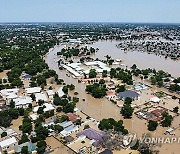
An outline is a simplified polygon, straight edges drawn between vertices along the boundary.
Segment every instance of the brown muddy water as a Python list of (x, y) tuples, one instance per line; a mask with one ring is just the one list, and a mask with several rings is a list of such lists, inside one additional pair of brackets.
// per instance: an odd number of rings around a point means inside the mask
[(94, 57), (94, 58), (105, 59), (105, 57), (103, 56), (109, 55), (113, 58), (115, 59), (120, 58), (126, 66), (130, 67), (134, 64), (135, 64), (141, 69), (151, 68), (155, 68), (157, 70), (165, 70), (163, 71), (168, 72), (173, 75), (171, 76), (178, 77), (180, 76), (180, 60), (178, 61), (173, 60), (169, 58), (166, 59), (162, 56), (157, 56), (154, 54), (150, 54), (143, 52), (133, 51), (129, 51), (126, 53), (120, 49), (115, 46), (118, 44), (118, 41), (100, 41), (89, 46), (96, 48), (99, 48), (99, 50)]
[[(96, 99), (94, 98), (90, 95), (85, 93), (85, 84), (83, 83), (78, 83), (77, 79), (72, 78), (71, 75), (69, 78), (66, 74), (68, 73), (64, 70), (59, 70), (57, 63), (58, 59), (56, 53), (61, 50), (63, 46), (57, 46), (53, 49), (51, 49), (49, 53), (45, 56), (45, 60), (49, 67), (51, 69), (55, 70), (59, 76), (59, 78), (62, 78), (65, 82), (67, 84), (74, 84), (76, 88), (77, 89), (74, 90), (80, 93), (76, 96), (80, 98), (80, 100), (77, 104), (77, 108), (78, 106), (83, 112), (96, 119), (96, 120), (100, 120), (104, 118), (109, 118), (111, 117), (117, 120), (123, 119), (123, 118), (120, 113), (120, 108), (115, 105), (111, 102), (106, 99), (107, 98), (100, 99)], [(118, 42), (112, 41), (114, 42), (106, 41), (101, 41), (92, 45), (88, 45), (96, 48), (99, 48), (99, 51), (93, 56), (94, 58), (105, 59), (104, 55), (111, 55), (113, 59), (114, 58), (119, 58), (123, 60), (123, 63), (129, 67), (136, 63), (139, 68), (146, 68), (150, 67), (151, 68), (162, 69), (169, 72), (170, 73), (174, 76), (180, 76), (180, 72), (178, 68), (180, 68), (180, 62), (171, 60), (172, 59), (166, 59), (162, 57), (158, 57), (158, 56), (140, 52), (131, 52), (125, 53), (119, 49), (115, 46)], [(152, 133), (147, 130), (147, 122), (138, 118), (134, 115), (133, 115), (132, 119), (126, 120), (124, 120), (124, 124), (127, 129), (132, 133), (136, 133), (138, 137), (141, 137), (143, 133), (149, 133), (153, 136), (161, 136), (163, 133), (167, 128), (163, 128), (159, 126), (157, 129), (157, 131)], [(167, 149), (166, 146), (162, 146), (166, 149)], [(73, 95), (73, 92), (71, 92), (71, 95)], [(85, 98), (85, 101), (81, 100)], [(175, 146), (174, 149), (176, 149)]]
[[(80, 94), (76, 96), (79, 97), (80, 100), (76, 107), (78, 107), (84, 112), (90, 116), (98, 120), (100, 120), (103, 118), (107, 118), (112, 117), (116, 119), (118, 119), (121, 117), (119, 113), (120, 110), (113, 104), (105, 98), (100, 99), (96, 99), (94, 98), (90, 95), (85, 93), (85, 84), (81, 83), (78, 83), (78, 80), (71, 77), (72, 76), (68, 77), (66, 74), (68, 73), (64, 70), (59, 70), (57, 63), (57, 59), (56, 53), (61, 50), (62, 47), (58, 46), (60, 47), (57, 47), (52, 50), (46, 55), (45, 60), (49, 67), (51, 69), (55, 70), (61, 79), (62, 78), (65, 82), (67, 84), (74, 84), (76, 88), (75, 91), (76, 91)], [(85, 101), (84, 101), (81, 99), (85, 99)]]

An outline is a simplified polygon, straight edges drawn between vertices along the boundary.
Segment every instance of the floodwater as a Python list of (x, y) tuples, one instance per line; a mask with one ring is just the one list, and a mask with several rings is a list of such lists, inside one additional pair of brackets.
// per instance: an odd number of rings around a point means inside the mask
[[(117, 106), (113, 104), (105, 98), (100, 99), (96, 99), (94, 98), (90, 95), (85, 93), (85, 84), (81, 83), (78, 83), (78, 80), (71, 77), (72, 76), (68, 77), (66, 74), (68, 73), (64, 70), (59, 70), (57, 63), (58, 57), (57, 59), (56, 53), (61, 50), (62, 47), (59, 46), (52, 50), (46, 55), (45, 60), (49, 67), (49, 68), (54, 70), (57, 72), (58, 76), (64, 80), (66, 84), (74, 84), (76, 88), (75, 91), (77, 91), (79, 94), (76, 96), (79, 97), (79, 102), (77, 103), (77, 107), (78, 107), (84, 112), (88, 115), (98, 120), (100, 120), (103, 118), (107, 118), (111, 117), (116, 119), (120, 119), (120, 110)], [(81, 100), (84, 99), (85, 99), (85, 101)]]
[(162, 56), (157, 56), (154, 54), (149, 54), (144, 52), (132, 51), (127, 51), (127, 53), (116, 47), (116, 46), (118, 43), (118, 41), (100, 41), (88, 46), (91, 46), (95, 48), (99, 48), (99, 51), (93, 56), (94, 58), (105, 59), (105, 57), (103, 56), (109, 55), (114, 59), (120, 58), (126, 66), (130, 67), (134, 64), (135, 64), (141, 69), (151, 68), (155, 68), (157, 70), (164, 70), (165, 72), (169, 72), (172, 76), (177, 77), (179, 77), (180, 75), (180, 60), (178, 61), (173, 60), (169, 58), (166, 59)]
[[(62, 78), (65, 82), (67, 84), (74, 84), (76, 88), (75, 90), (79, 93), (77, 96), (80, 100), (77, 104), (77, 108), (78, 106), (83, 112), (97, 120), (100, 120), (104, 118), (108, 118), (112, 117), (116, 120), (124, 119), (123, 118), (120, 113), (120, 108), (119, 108), (114, 104), (105, 98), (100, 99), (96, 99), (94, 98), (90, 95), (85, 93), (85, 84), (83, 83), (78, 83), (77, 79), (72, 78), (71, 75), (69, 78), (66, 74), (68, 73), (64, 70), (59, 70), (57, 63), (58, 59), (56, 55), (56, 53), (62, 49), (62, 46), (57, 46), (53, 49), (51, 49), (49, 53), (45, 56), (45, 60), (49, 67), (51, 69), (55, 70), (59, 76), (59, 78)], [(158, 69), (162, 69), (169, 72), (170, 73), (174, 76), (180, 76), (180, 72), (178, 69), (180, 65), (180, 62), (174, 61), (170, 59), (166, 59), (162, 57), (162, 58), (157, 56), (139, 52), (131, 52), (125, 53), (119, 49), (115, 46), (118, 42), (112, 41), (114, 42), (106, 41), (101, 41), (89, 46), (93, 46), (95, 48), (99, 48), (99, 51), (92, 57), (96, 58), (105, 59), (104, 55), (111, 55), (113, 59), (114, 58), (118, 58), (122, 59), (125, 64), (129, 67), (136, 63), (139, 68), (146, 68), (150, 67)], [(167, 128), (163, 128), (159, 126), (155, 132), (149, 132), (147, 129), (147, 122), (144, 120), (137, 118), (136, 115), (133, 115), (132, 119), (124, 120), (124, 124), (127, 129), (132, 133), (136, 133), (137, 137), (141, 137), (143, 133), (149, 133), (154, 136), (161, 136), (163, 133)], [(165, 151), (166, 152), (167, 147), (163, 145), (163, 146), (166, 150), (162, 150), (162, 154)], [(70, 92), (70, 95), (73, 95), (74, 90), (73, 92)], [(178, 148), (172, 147), (176, 150)], [(85, 99), (85, 101), (81, 100)], [(172, 149), (170, 148), (168, 147), (168, 149)]]
[[(85, 92), (85, 84), (83, 83), (78, 83), (78, 80), (71, 77), (72, 76), (68, 77), (66, 74), (68, 73), (64, 70), (59, 70), (57, 63), (58, 57), (57, 59), (56, 53), (61, 50), (62, 47), (60, 46), (53, 49), (46, 55), (45, 60), (49, 67), (51, 69), (55, 70), (61, 79), (62, 78), (65, 82), (67, 84), (74, 84), (76, 88), (75, 91), (77, 91), (79, 94), (76, 96), (79, 97), (79, 102), (77, 103), (77, 107), (79, 107), (83, 112), (92, 117), (96, 119), (96, 120), (100, 120), (104, 118), (113, 118), (116, 120), (124, 119), (120, 113), (120, 108), (118, 107), (110, 101), (105, 98), (100, 99), (96, 99), (94, 98), (90, 95)], [(136, 133), (140, 138), (143, 133), (142, 130), (143, 130), (147, 132), (147, 127), (144, 121), (138, 118), (134, 115), (131, 119), (124, 120), (124, 126), (131, 132)], [(72, 97), (74, 91), (69, 93)], [(84, 99), (85, 99), (85, 101), (81, 100)], [(138, 121), (138, 126), (137, 124)]]

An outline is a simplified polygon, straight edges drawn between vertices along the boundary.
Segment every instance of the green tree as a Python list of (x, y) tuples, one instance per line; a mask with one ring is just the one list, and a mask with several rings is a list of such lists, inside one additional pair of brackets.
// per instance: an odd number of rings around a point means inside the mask
[(63, 131), (63, 127), (59, 125), (55, 125), (54, 128), (55, 131), (59, 133), (62, 131)]
[(102, 77), (107, 77), (107, 70), (103, 70)]
[(45, 103), (44, 100), (38, 100), (38, 105), (40, 106), (44, 104)]
[(158, 125), (159, 124), (155, 121), (151, 121), (151, 119), (148, 123), (148, 130), (151, 131), (157, 130), (156, 129)]
[(71, 91), (75, 89), (75, 87), (72, 83), (71, 85), (68, 85), (69, 90), (71, 90)]
[(105, 83), (105, 80), (104, 79), (100, 79), (99, 82), (100, 86), (101, 85)]
[(37, 113), (39, 114), (43, 114), (44, 112), (44, 107), (39, 107)]
[(175, 113), (178, 113), (179, 109), (179, 107), (177, 106), (173, 108), (173, 112)]
[(7, 132), (3, 132), (1, 135), (1, 138), (5, 137), (6, 135), (7, 137)]
[(156, 80), (154, 77), (150, 77), (152, 78), (150, 79), (152, 84), (155, 85), (157, 81)]
[(131, 118), (132, 115), (134, 110), (131, 106), (130, 104), (126, 104), (124, 103), (123, 107), (121, 109), (121, 114), (122, 114), (124, 118)]
[(68, 87), (66, 86), (64, 86), (62, 90), (66, 95), (68, 92)]
[(30, 96), (34, 102), (36, 99), (35, 95), (32, 93)]
[(163, 117), (163, 121), (162, 119), (161, 125), (164, 127), (169, 127), (171, 124), (173, 120), (173, 117), (166, 112), (165, 111), (162, 115)]
[(89, 78), (96, 78), (97, 73), (95, 69), (90, 69), (89, 74)]
[(91, 127), (87, 124), (85, 125), (84, 126), (84, 130), (89, 128)]
[(119, 93), (120, 92), (124, 92), (126, 90), (125, 85), (121, 85), (119, 86), (118, 84), (116, 92)]
[(18, 143), (19, 145), (29, 141), (28, 136), (25, 134), (24, 133)]
[(132, 102), (132, 98), (128, 97), (127, 97), (124, 102), (126, 104), (131, 104)]
[(63, 114), (60, 118), (60, 122), (68, 121), (69, 120), (68, 116), (64, 115)]
[(22, 125), (19, 126), (19, 129), (24, 133), (30, 133), (32, 130), (32, 126), (31, 119), (27, 118), (29, 117), (24, 117)]
[(28, 147), (29, 146), (23, 146), (21, 150), (21, 154), (29, 154)]
[(57, 107), (56, 112), (62, 112), (62, 107)]
[(9, 107), (11, 108), (15, 108), (15, 102), (11, 99)]
[(75, 122), (76, 125), (81, 125), (82, 122), (81, 119), (77, 119)]
[(44, 141), (40, 141), (38, 142), (37, 143), (37, 153), (40, 154), (44, 154), (45, 150), (47, 146), (46, 142)]

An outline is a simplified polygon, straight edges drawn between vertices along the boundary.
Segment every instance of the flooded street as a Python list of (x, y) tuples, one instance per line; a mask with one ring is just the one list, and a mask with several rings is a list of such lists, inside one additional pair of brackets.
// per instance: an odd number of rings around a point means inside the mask
[[(76, 91), (80, 94), (77, 96), (80, 100), (76, 107), (78, 107), (84, 112), (90, 116), (98, 120), (100, 120), (103, 118), (107, 118), (111, 117), (116, 119), (117, 120), (122, 119), (119, 108), (111, 102), (105, 98), (100, 99), (96, 99), (94, 98), (90, 95), (85, 93), (85, 86), (87, 86), (83, 83), (78, 83), (78, 80), (73, 78), (66, 75), (68, 73), (64, 70), (59, 70), (57, 62), (58, 61), (57, 52), (61, 50), (64, 46), (56, 46), (55, 48), (50, 50), (50, 52), (46, 54), (45, 60), (49, 67), (51, 69), (55, 70), (61, 79), (62, 78), (65, 82), (67, 84), (74, 84), (76, 88), (75, 91)], [(99, 48), (99, 51), (92, 57), (96, 58), (105, 59), (104, 55), (111, 55), (113, 59), (114, 58), (121, 58), (125, 64), (125, 65), (132, 66), (135, 62), (138, 66), (139, 67), (144, 68), (153, 67), (157, 69), (162, 69), (168, 71), (174, 75), (175, 76), (180, 76), (180, 72), (178, 69), (180, 65), (180, 62), (174, 61), (170, 59), (165, 59), (163, 56), (162, 58), (152, 54), (150, 54), (139, 52), (131, 52), (125, 53), (119, 49), (114, 46), (119, 42), (115, 41), (112, 42), (108, 41), (100, 41), (96, 43), (88, 46), (91, 46), (95, 48)], [(127, 122), (127, 126), (128, 124), (130, 129), (133, 127), (131, 122)], [(81, 100), (85, 98), (85, 101)]]
[[(97, 99), (93, 98), (93, 97), (85, 92), (85, 84), (81, 83), (78, 83), (78, 80), (71, 77), (72, 76), (68, 77), (66, 74), (68, 73), (64, 70), (59, 70), (57, 63), (57, 58), (56, 53), (61, 50), (62, 47), (57, 47), (54, 49), (46, 55), (45, 59), (47, 64), (48, 64), (49, 68), (55, 70), (61, 79), (62, 78), (65, 82), (67, 84), (74, 84), (76, 88), (75, 91), (76, 91), (80, 94), (76, 96), (80, 99), (77, 105), (81, 110), (90, 116), (98, 120), (100, 120), (103, 118), (107, 118), (112, 117), (118, 120), (119, 119), (121, 118), (120, 111), (120, 109), (115, 105), (106, 99), (107, 98)], [(84, 99), (85, 99), (85, 101), (81, 100)]]
[[(57, 62), (58, 60), (56, 53), (62, 49), (62, 46), (56, 46), (55, 48), (50, 50), (50, 52), (46, 55), (45, 60), (49, 67), (51, 69), (55, 70), (61, 79), (62, 78), (66, 84), (74, 84), (76, 88), (75, 91), (70, 91), (70, 95), (73, 96), (76, 90), (79, 94), (76, 96), (79, 97), (79, 101), (77, 105), (83, 112), (92, 117), (100, 121), (102, 118), (108, 118), (112, 117), (116, 120), (124, 119), (123, 118), (120, 113), (120, 108), (105, 98), (99, 99), (94, 98), (90, 95), (85, 92), (85, 83), (78, 83), (78, 80), (67, 76), (67, 71), (63, 70), (59, 70)], [(165, 70), (169, 72), (174, 76), (180, 76), (180, 72), (178, 69), (180, 65), (180, 62), (177, 62), (170, 59), (161, 58), (157, 56), (139, 52), (131, 52), (125, 53), (119, 49), (115, 47), (117, 42), (104, 41), (98, 42), (92, 45), (87, 45), (95, 48), (99, 48), (99, 51), (92, 57), (97, 58), (104, 59), (107, 54), (112, 56), (112, 58), (121, 58), (126, 65), (131, 66), (135, 63), (141, 68), (153, 67), (157, 69), (161, 69)], [(167, 128), (165, 128), (158, 126), (156, 132), (149, 132), (147, 129), (147, 121), (137, 118), (135, 114), (131, 119), (124, 120), (124, 126), (132, 133), (136, 133), (137, 137), (141, 137), (145, 133), (149, 133), (153, 136), (162, 136), (164, 132)], [(157, 150), (163, 151), (167, 152), (168, 147), (164, 144), (162, 149), (157, 146)], [(174, 149), (177, 149), (177, 146), (174, 146)], [(85, 101), (81, 100), (85, 98)], [(175, 123), (179, 123), (176, 120)]]

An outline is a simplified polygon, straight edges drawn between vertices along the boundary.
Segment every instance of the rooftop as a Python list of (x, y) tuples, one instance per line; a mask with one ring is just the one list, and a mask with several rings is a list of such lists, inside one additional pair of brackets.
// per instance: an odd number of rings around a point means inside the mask
[(79, 117), (73, 113), (68, 113), (65, 115), (67, 115), (70, 121), (75, 122), (77, 120), (81, 118)]
[(37, 93), (35, 94), (36, 100), (37, 103), (40, 99), (41, 100), (48, 101), (47, 96), (43, 93)]
[(3, 138), (2, 137), (2, 141), (0, 141), (0, 147), (2, 148), (7, 147), (13, 144), (16, 144), (17, 142), (16, 138), (14, 137), (10, 137), (6, 138), (7, 137)]
[(105, 136), (105, 132), (101, 131), (98, 131), (94, 129), (90, 128), (89, 128), (87, 129), (86, 129), (82, 131), (77, 134), (77, 137), (84, 136), (86, 136), (88, 139), (98, 141), (102, 141), (103, 137)]
[[(41, 106), (45, 106), (45, 107), (43, 111), (45, 112), (50, 111), (55, 109), (52, 104), (46, 103)], [(36, 106), (35, 108), (34, 106), (33, 112), (37, 112), (40, 106)]]
[(28, 94), (37, 93), (39, 93), (40, 92), (42, 88), (38, 87), (33, 87), (31, 88), (27, 88), (25, 89)]
[(15, 152), (19, 153), (20, 152), (21, 152), (22, 147), (27, 146), (28, 147), (28, 151), (31, 152), (36, 150), (36, 146), (32, 143), (31, 142), (28, 142), (15, 146), (15, 150), (14, 148)]
[(125, 98), (129, 97), (133, 99), (137, 98), (139, 95), (137, 92), (129, 90), (127, 90), (123, 92), (119, 92), (117, 95), (120, 99), (122, 98), (126, 99)]
[(32, 103), (32, 98), (28, 96), (21, 96), (12, 100), (14, 101), (16, 106), (29, 104)]

